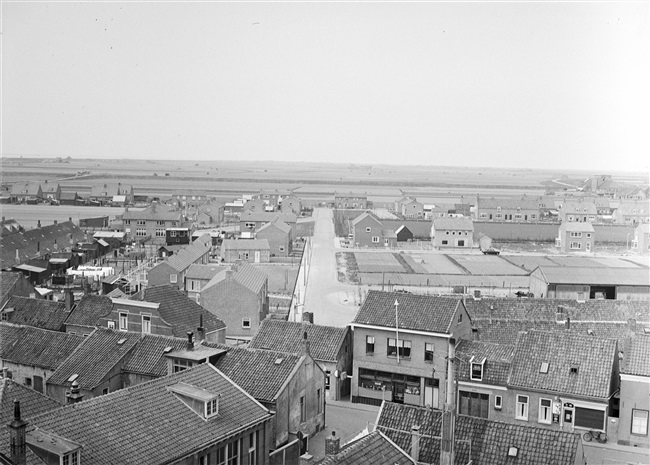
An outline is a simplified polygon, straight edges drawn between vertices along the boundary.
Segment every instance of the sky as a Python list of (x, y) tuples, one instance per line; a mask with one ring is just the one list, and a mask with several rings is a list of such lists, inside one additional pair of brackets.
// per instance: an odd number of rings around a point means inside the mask
[(431, 165), (612, 170), (648, 170), (650, 89), (649, 2), (182, 2), (2, 2), (1, 6), (2, 112), (1, 155), (70, 156), (74, 158), (141, 158), (175, 160), (325, 161), (342, 163)]

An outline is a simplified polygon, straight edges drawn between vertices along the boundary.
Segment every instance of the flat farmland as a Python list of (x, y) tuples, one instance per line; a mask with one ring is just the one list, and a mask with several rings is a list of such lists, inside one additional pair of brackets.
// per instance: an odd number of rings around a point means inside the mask
[(455, 255), (450, 257), (457, 263), (473, 275), (527, 275), (528, 272), (512, 264), (498, 256), (490, 255)]
[(467, 274), (464, 270), (455, 264), (445, 255), (433, 253), (416, 253), (410, 254), (417, 263), (418, 260), (427, 273), (436, 274), (459, 274), (457, 275)]
[(372, 252), (366, 253), (354, 253), (358, 267), (359, 272), (365, 273), (370, 272), (374, 273), (389, 272), (394, 272), (405, 273), (406, 271), (401, 263), (396, 259), (392, 253)]
[(68, 221), (69, 217), (77, 224), (79, 219), (103, 216), (109, 216), (109, 220), (123, 214), (125, 208), (109, 207), (100, 207), (70, 206), (62, 205), (56, 206), (44, 204), (32, 205), (22, 205), (0, 204), (0, 215), (9, 219), (13, 218), (25, 228), (30, 229), (37, 226), (37, 222), (40, 220), (42, 226), (53, 224), (55, 220), (59, 222)]
[[(168, 196), (173, 190), (185, 188), (204, 189), (214, 196), (224, 195), (235, 197), (261, 190), (293, 190), (311, 200), (331, 201), (335, 192), (363, 192), (376, 202), (390, 202), (403, 195), (413, 195), (426, 201), (459, 201), (463, 196), (486, 195), (499, 197), (528, 193), (533, 194), (542, 192), (542, 182), (567, 174), (572, 177), (588, 177), (592, 172), (519, 169), (448, 167), (437, 166), (337, 164), (302, 162), (190, 160), (191, 156), (179, 155), (180, 160), (90, 159), (18, 158), (0, 157), (3, 184), (25, 181), (57, 181), (65, 192), (77, 191), (81, 194), (89, 192), (92, 186), (108, 182), (120, 182), (133, 185), (136, 194)], [(642, 184), (647, 181), (647, 173), (616, 173), (617, 180)]]

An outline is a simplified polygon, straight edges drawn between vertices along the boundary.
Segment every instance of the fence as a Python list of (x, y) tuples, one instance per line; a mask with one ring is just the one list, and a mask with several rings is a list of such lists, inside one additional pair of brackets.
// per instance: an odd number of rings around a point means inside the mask
[(269, 454), (269, 465), (294, 465), (299, 463), (300, 451), (300, 439), (296, 439), (275, 450)]

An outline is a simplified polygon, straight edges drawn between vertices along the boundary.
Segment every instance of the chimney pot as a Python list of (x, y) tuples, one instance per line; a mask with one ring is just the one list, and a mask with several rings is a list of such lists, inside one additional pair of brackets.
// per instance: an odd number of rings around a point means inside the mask
[(37, 220), (37, 228), (41, 228), (41, 221), (39, 220)]
[(325, 439), (325, 456), (332, 456), (338, 454), (340, 450), (340, 438), (336, 437), (335, 431), (332, 431), (331, 436)]
[(187, 333), (187, 346), (189, 350), (192, 350), (194, 347), (194, 336), (193, 332), (189, 331)]
[(571, 323), (570, 318), (571, 317), (567, 317), (565, 321), (565, 328), (566, 330), (570, 330)]

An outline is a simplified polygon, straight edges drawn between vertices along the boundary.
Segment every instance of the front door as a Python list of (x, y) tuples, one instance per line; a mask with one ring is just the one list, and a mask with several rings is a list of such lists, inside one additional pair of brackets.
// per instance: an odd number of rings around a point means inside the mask
[(591, 248), (591, 242), (586, 242), (586, 251), (589, 252), (590, 252)]
[(254, 259), (255, 263), (260, 263), (260, 251), (255, 251), (255, 257)]

